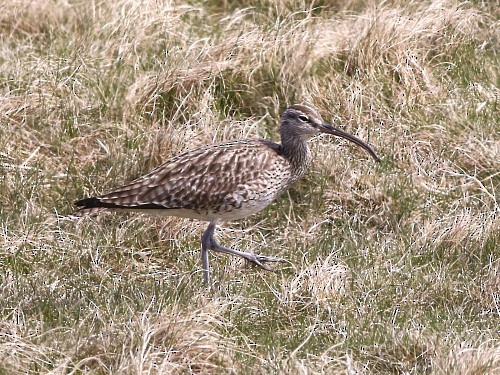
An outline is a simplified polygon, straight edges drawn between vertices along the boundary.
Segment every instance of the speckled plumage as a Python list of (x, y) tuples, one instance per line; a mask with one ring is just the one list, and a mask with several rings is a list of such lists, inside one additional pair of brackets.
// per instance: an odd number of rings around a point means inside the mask
[(284, 112), (280, 125), (281, 145), (262, 139), (241, 140), (206, 146), (190, 150), (168, 160), (147, 174), (106, 194), (80, 200), (74, 203), (82, 208), (74, 212), (72, 216), (81, 216), (105, 210), (120, 211), (136, 211), (165, 216), (177, 216), (209, 221), (210, 225), (202, 238), (202, 253), (205, 281), (209, 281), (207, 249), (241, 256), (267, 270), (272, 269), (263, 263), (283, 260), (238, 251), (221, 246), (213, 238), (214, 225), (220, 220), (234, 220), (249, 216), (263, 209), (304, 175), (311, 161), (311, 153), (307, 145), (309, 138), (321, 132), (328, 133), (346, 138), (365, 148), (378, 161), (376, 154), (368, 145), (351, 135), (324, 123), (318, 112), (313, 108), (303, 105), (293, 105)]
[[(280, 145), (260, 139), (254, 140), (238, 141), (206, 146), (188, 151), (167, 161), (147, 174), (109, 193), (77, 202), (78, 205), (92, 205), (92, 203), (111, 209), (154, 210), (162, 210), (165, 216), (172, 215), (171, 210), (178, 216), (208, 221), (216, 219), (231, 220), (240, 219), (258, 211), (247, 213), (238, 211), (258, 207), (262, 208), (275, 199), (277, 195), (293, 181), (291, 170), (287, 166), (287, 160), (280, 153)], [(274, 184), (275, 180), (283, 183)]]

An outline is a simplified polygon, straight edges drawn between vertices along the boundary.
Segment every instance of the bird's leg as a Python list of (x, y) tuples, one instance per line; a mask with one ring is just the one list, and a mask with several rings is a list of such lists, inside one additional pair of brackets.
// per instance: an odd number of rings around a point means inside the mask
[(238, 256), (242, 257), (250, 262), (255, 264), (264, 270), (273, 271), (271, 267), (262, 262), (285, 262), (285, 260), (280, 258), (269, 257), (248, 252), (244, 252), (223, 246), (216, 242), (213, 236), (216, 223), (212, 221), (202, 237), (202, 257), (204, 268), (206, 270), (206, 274), (205, 280), (207, 280), (208, 274), (208, 257), (205, 262), (205, 256), (208, 256), (206, 249), (204, 254), (204, 247), (219, 252)]
[(214, 240), (212, 244), (211, 250), (218, 252), (235, 255), (242, 257), (248, 261), (255, 264), (261, 268), (268, 271), (275, 271), (271, 267), (262, 262), (285, 262), (284, 259), (265, 256), (247, 252), (243, 252), (238, 250), (226, 247), (219, 244)]
[(202, 258), (203, 274), (204, 280), (207, 286), (209, 286), (210, 279), (209, 270), (209, 262), (208, 251), (211, 247), (211, 244), (213, 240), (213, 236), (216, 223), (214, 222), (210, 222), (209, 226), (203, 234), (201, 240), (202, 244), (201, 257)]

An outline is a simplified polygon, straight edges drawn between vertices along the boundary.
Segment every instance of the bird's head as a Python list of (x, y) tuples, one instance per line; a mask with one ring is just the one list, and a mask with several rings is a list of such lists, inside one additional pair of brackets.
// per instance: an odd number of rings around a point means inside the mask
[(380, 161), (380, 159), (371, 147), (366, 143), (353, 135), (324, 122), (321, 116), (316, 109), (302, 104), (294, 104), (287, 109), (283, 114), (281, 121), (281, 132), (282, 138), (300, 138), (306, 140), (317, 134), (322, 133), (330, 134), (344, 138), (352, 142), (365, 149), (376, 161)]

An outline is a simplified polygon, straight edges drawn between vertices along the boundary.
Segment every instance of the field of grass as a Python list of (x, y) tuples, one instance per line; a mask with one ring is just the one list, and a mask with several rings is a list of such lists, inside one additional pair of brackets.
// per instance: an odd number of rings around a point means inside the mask
[[(103, 0), (3, 0), (0, 11), (0, 374), (488, 374), (500, 374), (500, 21), (500, 10), (496, 1), (335, 1), (249, 0), (240, 5), (232, 1)], [(187, 219), (108, 214), (67, 222), (58, 217), (72, 212), (74, 200), (109, 190), (136, 177), (183, 150), (208, 143), (259, 136), (278, 141), (278, 121), (283, 110), (292, 103), (306, 103), (318, 108), (324, 119), (369, 142), (383, 159), (377, 164), (357, 146), (325, 135), (310, 142), (316, 159), (306, 177), (266, 210), (245, 220), (222, 224), (215, 235), (223, 245), (287, 259), (274, 273), (262, 271), (234, 257), (211, 255), (213, 287), (207, 291), (202, 282), (199, 239), (207, 224)]]

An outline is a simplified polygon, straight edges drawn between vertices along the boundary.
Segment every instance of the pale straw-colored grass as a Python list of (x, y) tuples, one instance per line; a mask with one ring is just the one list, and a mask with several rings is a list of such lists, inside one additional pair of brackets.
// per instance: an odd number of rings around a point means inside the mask
[[(487, 2), (429, 1), (350, 2), (252, 1), (244, 3), (123, 0), (117, 1), (6, 0), (0, 8), (0, 374), (105, 374), (194, 373), (489, 374), (499, 373), (498, 356), (500, 210), (499, 205), (500, 161), (498, 64), (499, 12)], [(299, 101), (315, 105), (326, 120), (368, 141), (383, 158), (379, 165), (350, 143), (322, 135), (310, 143), (316, 158), (306, 178), (263, 213), (237, 223), (222, 223), (215, 236), (225, 245), (287, 259), (274, 273), (266, 273), (225, 255), (212, 256), (214, 283), (211, 292), (202, 287), (198, 240), (206, 224), (182, 219), (109, 214), (73, 222), (58, 219), (69, 212), (75, 199), (105, 191), (136, 177), (183, 150), (217, 141), (256, 137), (278, 140), (276, 122), (286, 106)]]

